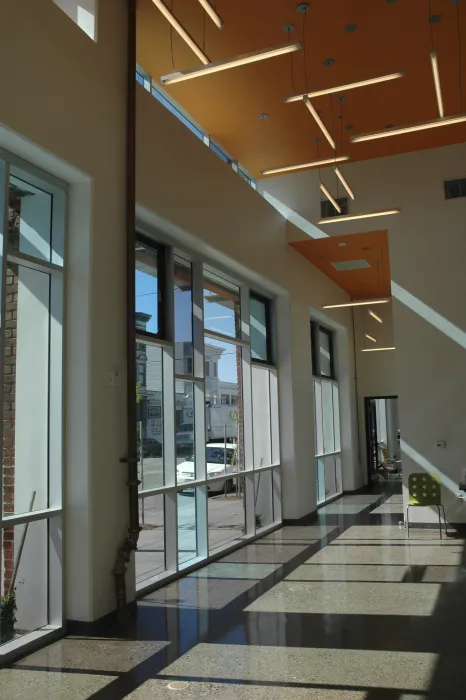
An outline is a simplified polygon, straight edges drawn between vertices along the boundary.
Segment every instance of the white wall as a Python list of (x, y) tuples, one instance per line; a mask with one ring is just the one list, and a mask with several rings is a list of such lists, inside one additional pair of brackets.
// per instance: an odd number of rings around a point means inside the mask
[[(91, 620), (110, 612), (115, 606), (113, 570), (116, 550), (127, 532), (126, 466), (119, 461), (126, 455), (125, 326), (125, 222), (126, 0), (99, 3), (99, 41), (93, 42), (50, 0), (16, 0), (1, 7), (0, 43), (5, 54), (15, 60), (0, 62), (2, 97), (0, 145), (70, 183), (67, 259), (66, 394), (66, 486), (67, 618)], [(315, 508), (315, 480), (309, 328), (310, 309), (319, 307), (330, 297), (345, 301), (348, 296), (286, 244), (286, 220), (141, 88), (138, 92), (138, 210), (142, 219), (214, 261), (277, 296), (278, 356), (281, 374), (280, 398), (285, 517), (301, 517)], [(351, 333), (351, 315), (344, 310), (334, 316)], [(121, 372), (120, 386), (110, 385), (111, 372)], [(130, 596), (134, 572), (130, 569), (127, 578)], [(21, 17), (21, 32), (10, 32)]]
[[(463, 270), (466, 253), (466, 198), (445, 201), (442, 181), (466, 176), (466, 143), (448, 147), (345, 165), (344, 172), (358, 197), (351, 208), (354, 213), (399, 207), (402, 214), (325, 226), (326, 232), (336, 235), (388, 228), (392, 284), (394, 341), (397, 350), (390, 357), (380, 358), (377, 353), (358, 354), (358, 376), (366, 375), (359, 395), (399, 394), (404, 484), (410, 472), (427, 470), (438, 475), (443, 485), (443, 497), (450, 522), (466, 522), (466, 506), (456, 498), (456, 490), (466, 458), (466, 303), (466, 277)], [(312, 198), (309, 193), (318, 192), (318, 173), (306, 173), (267, 181), (267, 189), (314, 222), (318, 217), (318, 197)], [(446, 450), (436, 449), (436, 440), (446, 440)], [(412, 515), (425, 520), (430, 514), (420, 510)], [(324, 171), (327, 184), (331, 184), (331, 173)], [(383, 360), (385, 371), (380, 371), (377, 364)]]
[[(113, 570), (116, 551), (127, 530), (126, 467), (119, 462), (126, 452), (125, 339), (125, 82), (126, 0), (99, 3), (99, 39), (95, 43), (50, 0), (17, 0), (1, 5), (0, 42), (4, 55), (14, 57), (14, 61), (0, 61), (0, 83), (2, 87), (2, 108), (0, 116), (0, 145), (71, 183), (68, 241), (67, 312), (66, 484), (67, 502), (67, 617), (89, 621), (115, 609)], [(116, 367), (122, 371), (121, 387), (109, 387), (109, 372)], [(10, 28), (20, 26), (20, 31), (12, 32)]]
[[(276, 311), (278, 328), (277, 351), (280, 374), (281, 453), (284, 479), (283, 500), (284, 518), (298, 518), (312, 512), (316, 503), (314, 452), (314, 431), (310, 335), (309, 322), (312, 308), (319, 309), (328, 299), (347, 300), (347, 295), (287, 244), (287, 232), (291, 224), (227, 166), (199, 140), (142, 88), (138, 86), (138, 102), (137, 187), (138, 215), (143, 225), (158, 229), (159, 236), (168, 236), (200, 255), (204, 255), (261, 288), (277, 296)], [(352, 340), (351, 312), (343, 310), (333, 316)], [(352, 434), (349, 430), (347, 445), (349, 461), (346, 470), (349, 474), (354, 467)]]

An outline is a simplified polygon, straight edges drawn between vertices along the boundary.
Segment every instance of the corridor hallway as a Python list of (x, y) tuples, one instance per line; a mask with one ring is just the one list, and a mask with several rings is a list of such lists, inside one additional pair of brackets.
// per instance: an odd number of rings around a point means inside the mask
[(142, 700), (179, 697), (188, 699), (259, 700), (465, 700), (464, 661), (466, 657), (466, 560), (463, 540), (451, 535), (440, 542), (437, 530), (413, 530), (409, 542), (399, 522), (403, 518), (400, 493), (348, 495), (320, 509), (312, 524), (283, 528), (140, 600), (137, 619), (122, 635), (121, 627), (107, 622), (84, 629), (0, 671), (0, 700)]

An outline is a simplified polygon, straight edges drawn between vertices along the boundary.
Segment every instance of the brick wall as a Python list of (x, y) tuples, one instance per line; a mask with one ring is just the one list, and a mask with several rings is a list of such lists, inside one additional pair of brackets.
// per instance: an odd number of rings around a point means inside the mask
[[(4, 324), (5, 328), (4, 373), (3, 434), (3, 510), (5, 514), (14, 513), (15, 477), (15, 403), (16, 369), (17, 317), (18, 293), (18, 272), (17, 265), (8, 263), (6, 271), (6, 303)], [(3, 557), (3, 590), (6, 595), (9, 591), (14, 565), (14, 527), (3, 529), (2, 535)], [(10, 200), (9, 235), (10, 244), (18, 237), (19, 211), (20, 200), (16, 199), (14, 207)]]

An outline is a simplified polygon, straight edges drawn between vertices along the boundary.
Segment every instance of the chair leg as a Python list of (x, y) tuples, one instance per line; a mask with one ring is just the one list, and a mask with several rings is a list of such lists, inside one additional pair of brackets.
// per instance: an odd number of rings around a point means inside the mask
[(406, 509), (406, 516), (407, 534), (408, 539), (409, 537), (409, 506), (410, 508), (409, 504)]
[(441, 506), (437, 505), (438, 510), (439, 528), (440, 539), (442, 539), (442, 532), (441, 515), (440, 507)]
[(441, 507), (443, 512), (443, 516), (445, 532), (445, 536), (448, 537), (448, 531), (447, 527), (445, 509), (443, 503), (442, 505), (441, 503), (439, 507)]

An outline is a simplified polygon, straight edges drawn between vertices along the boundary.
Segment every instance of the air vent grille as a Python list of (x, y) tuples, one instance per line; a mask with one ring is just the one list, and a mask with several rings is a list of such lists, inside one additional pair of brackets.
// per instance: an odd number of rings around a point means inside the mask
[(327, 218), (342, 215), (348, 214), (348, 197), (342, 197), (340, 198), (336, 198), (336, 202), (340, 205), (341, 209), (340, 215), (336, 210), (331, 202), (327, 200), (321, 200), (321, 218)]
[(370, 268), (370, 264), (364, 259), (360, 259), (358, 260), (354, 260), (339, 262), (330, 263), (338, 271), (347, 271), (363, 269)]
[(457, 179), (444, 182), (445, 199), (451, 199), (455, 198), (466, 197), (466, 177), (461, 179)]

